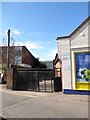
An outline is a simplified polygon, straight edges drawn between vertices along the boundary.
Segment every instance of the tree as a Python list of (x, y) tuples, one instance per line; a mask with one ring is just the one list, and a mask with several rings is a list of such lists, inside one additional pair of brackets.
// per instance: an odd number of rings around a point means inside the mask
[(7, 75), (7, 65), (6, 64), (2, 64), (2, 70), (4, 81), (6, 81)]

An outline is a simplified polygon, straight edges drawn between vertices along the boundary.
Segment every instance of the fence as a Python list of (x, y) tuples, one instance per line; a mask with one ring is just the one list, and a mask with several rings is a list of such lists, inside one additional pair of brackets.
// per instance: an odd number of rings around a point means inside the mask
[(51, 69), (39, 69), (41, 68), (37, 69), (28, 69), (18, 68), (20, 69), (15, 69), (14, 68), (13, 73), (14, 71), (13, 76), (14, 74), (13, 79), (13, 89), (18, 90), (28, 90), (37, 91), (41, 91), (52, 92), (54, 87), (54, 71)]

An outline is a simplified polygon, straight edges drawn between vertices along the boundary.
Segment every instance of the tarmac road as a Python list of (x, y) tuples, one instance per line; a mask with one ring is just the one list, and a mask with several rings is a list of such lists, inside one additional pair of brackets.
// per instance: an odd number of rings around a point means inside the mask
[(2, 117), (9, 118), (88, 118), (88, 111), (89, 113), (88, 105), (89, 101), (88, 96), (84, 95), (65, 95), (61, 93), (57, 94), (53, 93), (42, 93), (26, 91), (13, 91), (3, 90), (2, 93)]

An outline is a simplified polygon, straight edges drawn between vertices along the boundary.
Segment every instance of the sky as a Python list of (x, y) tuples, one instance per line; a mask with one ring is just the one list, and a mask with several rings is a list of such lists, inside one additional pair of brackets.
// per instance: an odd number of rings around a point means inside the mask
[(26, 46), (33, 55), (37, 58), (42, 61), (45, 60), (52, 60), (54, 59), (57, 52), (57, 43), (56, 38), (60, 36), (66, 36), (73, 32), (88, 16), (88, 2), (2, 2), (2, 43), (0, 43), (0, 45), (7, 45), (7, 32), (9, 28), (11, 31), (11, 45), (20, 45)]

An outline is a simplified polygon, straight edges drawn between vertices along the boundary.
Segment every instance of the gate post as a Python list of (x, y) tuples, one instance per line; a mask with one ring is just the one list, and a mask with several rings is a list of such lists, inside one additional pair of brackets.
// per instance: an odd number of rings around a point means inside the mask
[(46, 91), (46, 78), (44, 76), (44, 81), (45, 93)]
[(12, 89), (13, 87), (13, 68), (7, 68), (7, 89)]
[(40, 91), (39, 82), (39, 69), (38, 72), (38, 91)]

